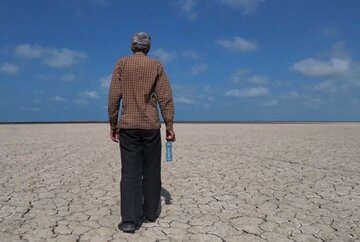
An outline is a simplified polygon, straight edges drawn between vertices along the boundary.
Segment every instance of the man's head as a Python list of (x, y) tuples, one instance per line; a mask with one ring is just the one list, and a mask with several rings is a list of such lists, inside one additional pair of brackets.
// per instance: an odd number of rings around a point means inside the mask
[(151, 40), (150, 35), (144, 32), (138, 32), (133, 35), (131, 41), (131, 48), (134, 53), (140, 51), (145, 53), (146, 54), (149, 52), (151, 43)]

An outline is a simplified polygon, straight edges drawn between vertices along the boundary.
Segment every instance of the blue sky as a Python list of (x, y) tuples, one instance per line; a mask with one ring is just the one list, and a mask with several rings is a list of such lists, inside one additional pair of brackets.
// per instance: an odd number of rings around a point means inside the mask
[(238, 120), (242, 121), (261, 120), (360, 120), (360, 2), (356, 0), (164, 0), (153, 1), (143, 0), (136, 1), (114, 0), (15, 0), (0, 0), (0, 121), (57, 121), (80, 120), (107, 120), (107, 99), (109, 80), (114, 64), (119, 57), (131, 54), (129, 46), (131, 34), (140, 31), (148, 32), (152, 38), (151, 56), (162, 62), (170, 79), (175, 100), (176, 120)]

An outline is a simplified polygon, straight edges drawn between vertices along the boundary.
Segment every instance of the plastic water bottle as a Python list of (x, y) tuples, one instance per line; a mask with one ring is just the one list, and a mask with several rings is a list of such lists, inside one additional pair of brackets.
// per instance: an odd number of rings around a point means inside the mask
[(166, 160), (167, 162), (171, 162), (172, 160), (172, 142), (170, 141), (166, 141)]

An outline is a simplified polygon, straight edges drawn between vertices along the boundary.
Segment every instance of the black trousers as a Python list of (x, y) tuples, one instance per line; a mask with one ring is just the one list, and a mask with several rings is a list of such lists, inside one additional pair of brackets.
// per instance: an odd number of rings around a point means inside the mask
[(143, 216), (149, 219), (156, 219), (156, 213), (158, 208), (161, 190), (161, 140), (160, 129), (151, 130), (139, 129), (120, 129), (120, 136), (121, 165), (121, 181), (120, 185), (121, 201), (121, 211), (122, 221), (127, 222), (138, 222)]

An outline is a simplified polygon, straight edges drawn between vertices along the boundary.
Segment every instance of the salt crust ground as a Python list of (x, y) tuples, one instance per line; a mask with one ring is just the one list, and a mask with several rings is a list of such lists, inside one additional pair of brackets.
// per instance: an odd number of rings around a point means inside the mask
[(360, 241), (360, 127), (359, 123), (337, 124), (175, 124), (178, 141), (174, 145), (174, 162), (170, 164), (163, 163), (163, 188), (171, 194), (172, 205), (162, 205), (161, 216), (155, 224), (145, 224), (134, 236), (117, 231), (116, 226), (119, 221), (119, 178), (120, 171), (118, 146), (108, 139), (108, 124), (52, 124), (30, 125), (0, 125), (0, 241), (206, 241), (308, 241)]

